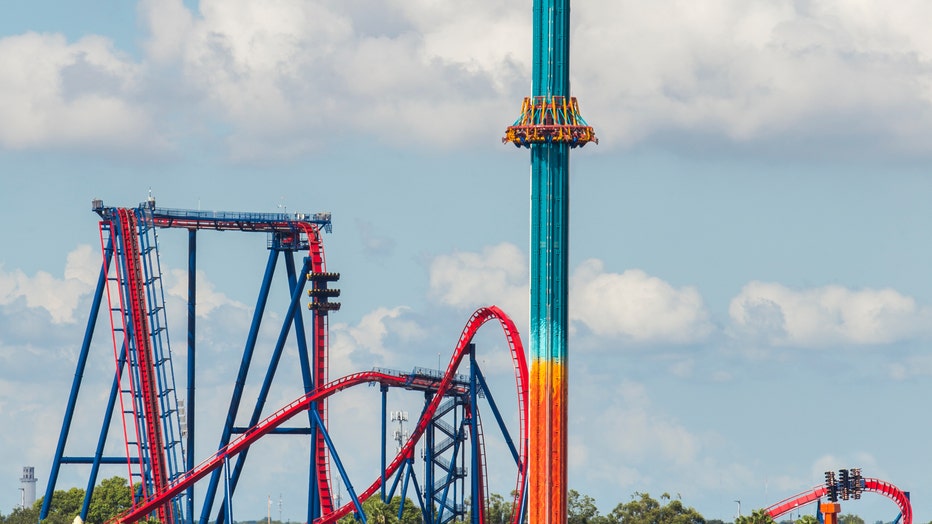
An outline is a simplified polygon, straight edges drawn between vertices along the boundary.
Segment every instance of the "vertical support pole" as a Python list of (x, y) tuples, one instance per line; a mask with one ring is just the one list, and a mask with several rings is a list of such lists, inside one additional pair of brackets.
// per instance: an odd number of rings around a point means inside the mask
[(233, 523), (231, 491), (230, 486), (230, 473), (229, 458), (228, 456), (224, 458), (223, 474), (224, 472), (224, 503), (226, 510), (225, 515), (228, 523)]
[[(530, 348), (531, 358), (529, 461), (529, 524), (565, 524), (567, 517), (566, 463), (567, 447), (567, 340), (569, 188), (569, 146), (561, 141), (531, 144)], [(569, 0), (533, 0), (533, 95), (548, 100), (555, 96), (569, 96)]]
[(387, 398), (388, 386), (383, 384), (380, 386), (381, 396), (381, 481), (381, 498), (383, 503), (389, 503), (386, 499), (386, 480), (385, 475), (387, 456), (386, 457), (387, 433)]
[(835, 502), (830, 502), (826, 503), (820, 503), (820, 509), (824, 516), (824, 524), (838, 524), (838, 515), (840, 511), (840, 504)]
[(478, 396), (478, 383), (476, 379), (477, 364), (475, 356), (475, 345), (470, 343), (468, 347), (470, 367), (469, 388), (469, 408), (466, 415), (470, 420), (469, 425), (471, 446), (472, 450), (471, 457), (471, 476), (472, 503), (471, 520), (472, 524), (479, 524), (484, 521), (483, 511), (485, 503), (483, 490), (481, 485), (482, 475), (480, 459), (481, 453), (478, 426), (477, 400)]
[[(423, 449), (424, 455), (425, 470), (424, 495), (425, 502), (422, 512), (424, 524), (435, 524), (435, 516), (433, 500), (434, 473), (433, 468), (434, 455), (435, 433), (434, 424), (432, 419), (428, 424), (424, 433), (425, 445)], [(433, 397), (433, 393), (429, 391), (425, 391), (425, 409), (430, 403)]]
[[(194, 470), (195, 444), (195, 369), (196, 361), (195, 357), (196, 311), (196, 229), (189, 229), (188, 234), (188, 302), (187, 361), (187, 380), (186, 417), (185, 423), (186, 429), (186, 471)], [(186, 502), (187, 524), (193, 524), (194, 516), (194, 488), (193, 484), (186, 490)]]
[[(294, 259), (294, 254), (289, 252), (285, 258), (289, 288), (292, 292), (292, 302), (288, 313), (294, 323), (299, 360), (305, 393), (309, 393), (315, 389), (315, 378), (311, 366), (304, 328), (300, 311), (297, 305), (297, 300), (303, 291), (304, 284), (307, 280), (307, 272), (311, 270), (311, 262), (308, 258), (305, 262), (301, 273), (302, 283), (297, 281)], [(315, 418), (312, 412), (319, 413), (318, 402), (312, 402), (308, 411), (311, 439), (309, 467), (309, 483), (306, 521), (311, 522), (321, 515), (321, 500), (318, 473), (318, 449), (315, 445), (321, 434), (320, 426), (322, 422), (319, 416)]]

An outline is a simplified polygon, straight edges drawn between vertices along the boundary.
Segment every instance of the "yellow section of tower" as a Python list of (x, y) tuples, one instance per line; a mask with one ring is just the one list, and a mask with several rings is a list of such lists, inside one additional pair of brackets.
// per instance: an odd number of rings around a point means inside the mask
[(529, 522), (542, 522), (561, 523), (566, 522), (567, 510), (562, 494), (567, 490), (566, 467), (567, 443), (567, 389), (566, 368), (563, 363), (544, 359), (533, 359), (530, 370), (529, 413), (529, 479), (528, 512)]

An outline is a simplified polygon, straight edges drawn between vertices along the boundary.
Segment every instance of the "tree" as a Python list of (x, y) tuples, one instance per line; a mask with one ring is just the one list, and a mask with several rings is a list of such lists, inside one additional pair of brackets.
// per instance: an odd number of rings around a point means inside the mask
[(648, 493), (636, 493), (632, 497), (632, 501), (617, 505), (606, 518), (607, 524), (706, 524), (704, 517), (693, 508), (684, 506), (679, 498), (674, 500), (668, 493), (661, 494), (661, 500), (668, 501), (664, 505), (650, 497)]
[(766, 509), (760, 508), (753, 511), (751, 515), (740, 516), (736, 519), (734, 524), (774, 524), (774, 520), (767, 511)]
[(587, 495), (582, 495), (575, 490), (570, 489), (568, 493), (567, 505), (568, 519), (568, 524), (598, 524), (605, 519), (599, 516), (599, 512), (595, 504), (595, 500), (591, 497)]
[(865, 524), (865, 521), (860, 517), (856, 515), (852, 514), (846, 514), (838, 516), (838, 524)]
[(131, 507), (132, 499), (132, 492), (126, 479), (119, 476), (115, 476), (104, 480), (94, 489), (88, 511), (86, 522), (92, 524), (101, 524), (127, 510)]
[[(402, 514), (401, 520), (398, 519), (398, 511), (402, 500), (400, 496), (396, 496), (387, 504), (383, 502), (379, 496), (374, 495), (362, 502), (362, 508), (366, 516), (367, 523), (376, 524), (418, 524), (422, 521), (420, 509), (409, 499), (405, 499), (405, 505)], [(356, 514), (350, 514), (339, 519), (338, 524), (354, 524), (356, 521)]]
[(795, 524), (819, 524), (818, 518), (813, 515), (807, 514), (808, 515), (803, 515), (795, 521)]
[(6, 524), (35, 524), (38, 522), (39, 508), (34, 506), (33, 508), (26, 508), (18, 507), (13, 510), (11, 514), (6, 517), (3, 521)]
[[(122, 477), (116, 476), (100, 482), (95, 488), (91, 498), (86, 521), (89, 524), (101, 524), (127, 510), (131, 504), (132, 492), (128, 485), (128, 481)], [(84, 502), (85, 490), (75, 487), (66, 491), (57, 490), (53, 493), (48, 515), (42, 524), (72, 524), (75, 517), (79, 516)], [(20, 520), (10, 521), (14, 516), (19, 519), (27, 517), (33, 519), (28, 522), (34, 524), (38, 521), (38, 515), (44, 499), (40, 498), (32, 508), (11, 514), (7, 519), (0, 519), (5, 524), (18, 524)], [(35, 512), (34, 519), (30, 512)]]
[[(420, 509), (411, 499), (405, 498), (401, 517), (400, 524), (420, 524), (422, 521), (422, 517)], [(398, 515), (398, 511), (401, 506), (402, 500), (402, 496), (394, 496), (389, 504), (390, 509), (397, 518)]]
[(501, 494), (492, 494), (489, 498), (486, 513), (486, 522), (489, 524), (510, 524), (513, 516), (513, 500), (506, 500)]
[[(43, 522), (45, 524), (72, 524), (74, 517), (79, 515), (85, 495), (85, 491), (80, 488), (74, 487), (66, 491), (57, 490), (53, 493), (47, 517)], [(35, 511), (35, 519), (31, 521), (34, 524), (38, 521), (38, 515), (42, 505), (44, 497), (36, 501), (32, 509)]]

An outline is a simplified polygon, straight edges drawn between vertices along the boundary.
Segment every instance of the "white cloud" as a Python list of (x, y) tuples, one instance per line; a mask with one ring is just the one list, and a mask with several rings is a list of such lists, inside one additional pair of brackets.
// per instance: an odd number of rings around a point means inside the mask
[[(690, 287), (678, 289), (658, 278), (650, 276), (640, 270), (628, 270), (621, 274), (604, 272), (603, 263), (593, 259), (583, 262), (573, 273), (570, 283), (569, 317), (571, 322), (582, 324), (599, 337), (622, 337), (638, 342), (688, 343), (703, 339), (714, 330), (698, 290)], [(441, 303), (460, 308), (473, 308), (490, 304), (500, 305), (519, 326), (528, 325), (528, 290), (527, 263), (525, 255), (513, 244), (503, 243), (485, 248), (480, 252), (463, 252), (435, 257), (430, 267), (430, 293)]]
[(494, 304), (502, 308), (515, 322), (517, 326), (526, 326), (528, 317), (528, 291), (527, 260), (523, 252), (511, 243), (502, 243), (497, 245), (484, 247), (481, 252), (461, 252), (435, 257), (430, 266), (430, 292), (433, 297), (443, 304), (463, 309), (469, 309)]
[(62, 35), (30, 33), (0, 38), (0, 147), (15, 149), (56, 147), (116, 148), (127, 147), (139, 150), (160, 146), (159, 138), (153, 135), (149, 114), (134, 100), (139, 87), (140, 67), (113, 48), (112, 42), (100, 36), (88, 36), (69, 44)]
[(398, 353), (397, 348), (387, 348), (384, 341), (391, 335), (405, 341), (420, 340), (424, 335), (424, 330), (416, 322), (402, 317), (407, 308), (402, 307), (388, 308), (380, 307), (362, 317), (356, 325), (341, 323), (331, 324), (329, 346), (331, 372), (333, 377), (340, 376), (363, 369), (370, 369), (374, 366), (399, 366), (393, 359)]
[[(187, 11), (180, 0), (168, 2), (143, 1), (141, 11), (152, 34), (145, 46), (159, 69), (180, 68), (185, 85), (222, 121), (230, 126), (229, 145), (234, 157), (292, 156), (319, 148), (323, 142), (345, 134), (372, 133), (390, 142), (456, 145), (465, 135), (476, 135), (489, 122), (481, 116), (495, 112), (495, 104), (509, 103), (500, 96), (505, 85), (527, 75), (515, 73), (511, 49), (516, 10), (477, 5), (475, 9), (454, 9), (431, 2), (417, 7), (405, 2), (377, 9), (401, 21), (394, 27), (366, 27), (370, 9), (349, 2), (281, 0), (270, 2), (208, 0), (200, 2), (198, 17)], [(437, 132), (436, 122), (454, 123)], [(481, 30), (483, 39), (473, 38)]]
[(596, 491), (588, 493), (597, 497), (608, 496), (603, 502), (619, 501), (627, 490), (668, 492), (673, 488), (685, 497), (705, 489), (744, 489), (756, 477), (752, 469), (743, 464), (722, 462), (713, 449), (724, 437), (711, 433), (696, 432), (652, 403), (644, 384), (630, 381), (618, 382), (617, 378), (588, 375), (588, 383), (578, 385), (571, 397), (575, 405), (598, 406), (597, 410), (575, 409), (571, 428), (591, 428), (589, 421), (595, 416), (599, 421), (599, 431), (572, 431), (570, 435), (570, 477), (575, 482), (582, 480)]
[[(196, 316), (205, 317), (218, 308), (225, 306), (231, 306), (243, 310), (248, 310), (246, 305), (231, 299), (226, 294), (217, 291), (213, 282), (209, 281), (205, 272), (201, 270), (196, 270)], [(186, 303), (188, 296), (188, 274), (186, 270), (172, 269), (167, 273), (165, 281), (165, 292), (166, 296), (177, 298)]]
[(574, 6), (574, 85), (580, 89), (582, 109), (608, 143), (619, 141), (629, 143), (666, 131), (713, 134), (736, 142), (821, 136), (844, 137), (878, 137), (885, 148), (929, 151), (922, 138), (932, 127), (930, 107), (932, 76), (924, 64), (932, 54), (932, 40), (922, 23), (932, 12), (926, 2), (861, 2), (856, 9), (850, 3), (825, 0), (807, 2), (756, 0), (721, 0), (687, 3), (672, 0), (646, 3), (628, 0), (609, 3), (581, 3)]
[(650, 408), (651, 403), (645, 388), (642, 384), (631, 382), (623, 382), (606, 396), (615, 399), (615, 403), (606, 409), (603, 419), (606, 425), (604, 432), (607, 436), (625, 434), (625, 439), (608, 439), (615, 442), (606, 443), (608, 449), (614, 455), (627, 458), (636, 462), (643, 462), (649, 457), (655, 457), (663, 461), (683, 465), (691, 463), (697, 459), (700, 447), (699, 438), (693, 435), (683, 426), (677, 422)]
[(751, 336), (770, 344), (793, 346), (823, 346), (833, 344), (888, 344), (926, 334), (931, 312), (917, 305), (914, 299), (891, 289), (874, 289), (852, 290), (838, 286), (829, 286), (805, 290), (794, 290), (779, 284), (754, 281), (746, 285), (730, 303), (729, 312), (736, 336)]
[[(165, 147), (156, 129), (172, 128), (177, 141), (197, 131), (213, 132), (221, 127), (232, 157), (244, 159), (302, 155), (326, 146), (330, 141), (364, 136), (404, 147), (432, 146), (455, 147), (496, 136), (517, 114), (522, 96), (530, 95), (531, 13), (528, 5), (477, 0), (452, 5), (428, 0), (393, 0), (374, 6), (354, 0), (201, 1), (196, 13), (179, 0), (141, 0), (139, 14), (150, 35), (143, 43), (145, 57), (137, 62), (120, 54), (104, 36), (88, 36), (69, 44), (62, 35), (28, 33), (0, 39), (0, 145), (7, 148), (54, 147)], [(583, 112), (609, 147), (674, 136), (744, 144), (783, 142), (803, 144), (816, 137), (903, 152), (930, 152), (926, 137), (932, 129), (932, 73), (924, 65), (932, 54), (932, 41), (923, 23), (932, 13), (925, 1), (865, 2), (857, 9), (833, 0), (807, 2), (718, 0), (689, 3), (666, 0), (648, 3), (626, 0), (609, 3), (580, 3), (573, 9), (572, 81)]]
[(75, 322), (74, 312), (82, 296), (90, 292), (96, 284), (101, 262), (99, 253), (94, 252), (90, 246), (82, 245), (68, 254), (63, 280), (43, 271), (38, 271), (35, 275), (30, 277), (18, 269), (10, 272), (5, 272), (0, 264), (0, 305), (9, 305), (22, 298), (28, 308), (44, 309), (50, 315), (52, 322), (58, 324)]
[(641, 270), (631, 269), (620, 274), (604, 272), (604, 265), (600, 260), (590, 259), (582, 263), (573, 274), (570, 290), (570, 313), (573, 320), (584, 324), (597, 335), (608, 337), (625, 337), (637, 342), (657, 342), (688, 343), (703, 339), (714, 330), (699, 292), (691, 286), (677, 289), (659, 278), (650, 276)]

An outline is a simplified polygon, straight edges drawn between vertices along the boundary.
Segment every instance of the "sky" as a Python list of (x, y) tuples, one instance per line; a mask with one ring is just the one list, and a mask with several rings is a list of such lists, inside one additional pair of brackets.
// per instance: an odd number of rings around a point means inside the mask
[[(916, 521), (932, 521), (927, 472), (932, 463), (924, 398), (932, 394), (931, 207), (932, 62), (931, 5), (922, 1), (741, 0), (575, 2), (572, 9), (571, 90), (601, 143), (572, 151), (569, 341), (569, 487), (594, 498), (603, 513), (640, 492), (678, 496), (709, 519), (730, 520), (820, 484), (824, 471), (858, 467), (911, 493)], [(131, 208), (152, 194), (160, 207), (233, 211), (333, 212), (333, 232), (324, 236), (328, 270), (341, 272), (342, 310), (330, 318), (330, 377), (379, 366), (398, 369), (445, 364), (471, 312), (485, 304), (502, 306), (525, 334), (528, 321), (529, 155), (499, 141), (531, 91), (531, 3), (470, 0), (86, 1), (41, 0), (6, 4), (0, 23), (0, 467), (0, 513), (19, 504), (21, 467), (33, 465), (44, 492), (100, 265), (99, 230), (90, 200)], [(198, 235), (197, 463), (215, 450), (267, 257), (264, 235), (202, 232)], [(255, 445), (234, 508), (237, 519), (263, 518), (272, 500), (283, 519), (303, 520), (306, 444), (280, 437)], [(332, 399), (329, 423), (358, 488), (377, 477), (378, 392), (366, 387)], [(113, 367), (107, 320), (99, 322), (66, 454), (84, 455), (96, 438)], [(184, 377), (187, 235), (168, 229), (158, 234), (176, 378)], [(502, 332), (488, 326), (478, 340), (483, 369), (514, 416), (514, 381)], [(246, 390), (255, 393), (284, 312), (283, 281), (277, 281)], [(893, 502), (873, 493), (841, 507), (871, 522), (896, 518)], [(298, 397), (300, 387), (293, 364), (278, 376), (266, 414)], [(58, 487), (84, 486), (86, 470), (63, 468)], [(391, 392), (391, 407), (417, 412), (422, 399)], [(508, 493), (507, 470), (493, 472), (494, 491)]]

